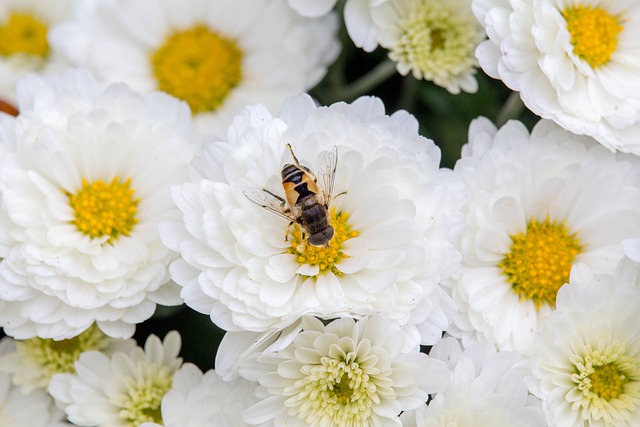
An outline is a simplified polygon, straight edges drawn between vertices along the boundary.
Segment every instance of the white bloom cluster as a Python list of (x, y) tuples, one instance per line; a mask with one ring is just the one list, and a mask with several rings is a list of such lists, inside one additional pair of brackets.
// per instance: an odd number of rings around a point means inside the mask
[[(0, 329), (0, 427), (209, 427), (213, 426), (304, 427), (640, 427), (640, 3), (632, 0), (102, 0), (0, 0)], [(161, 340), (153, 333), (172, 330)]]
[(451, 372), (445, 389), (435, 395), (428, 405), (423, 405), (419, 409), (402, 414), (403, 427), (448, 427), (452, 426), (483, 427), (487, 426), (502, 427), (539, 427), (545, 424), (541, 401), (529, 393), (524, 378), (526, 371), (523, 366), (518, 366), (521, 358), (516, 352), (497, 352), (491, 343), (484, 341), (478, 341), (472, 344), (463, 351), (458, 341), (450, 337), (446, 337), (436, 344), (428, 354), (433, 358), (446, 362)]
[(0, 310), (0, 324), (8, 334), (20, 339), (36, 337), (60, 339), (74, 337), (95, 323), (109, 336), (130, 338), (136, 325), (152, 315), (157, 303), (172, 305), (180, 303), (176, 286), (169, 278), (168, 265), (175, 255), (161, 243), (156, 228), (159, 221), (173, 217), (174, 209), (168, 187), (186, 180), (188, 162), (199, 146), (190, 128), (190, 115), (185, 105), (161, 92), (140, 96), (123, 85), (113, 85), (103, 91), (86, 71), (69, 70), (63, 74), (44, 79), (31, 75), (20, 83), (20, 115), (16, 118), (5, 116), (0, 121), (0, 137), (3, 143), (0, 152), (0, 187), (2, 202), (0, 210), (0, 294), (4, 303)]
[[(64, 414), (54, 405), (54, 401), (44, 390), (38, 389), (25, 392), (19, 387), (12, 383), (12, 375), (4, 372), (0, 374), (0, 426), (5, 427), (13, 427), (17, 426), (26, 427), (60, 427), (71, 426), (64, 421)], [(14, 343), (12, 339), (5, 337), (0, 342), (0, 358), (13, 351)]]
[(329, 64), (334, 61), (340, 50), (336, 35), (338, 27), (336, 17), (332, 14), (316, 19), (303, 18), (290, 9), (284, 0), (189, 0), (160, 0), (147, 3), (129, 0), (82, 1), (73, 21), (52, 30), (51, 42), (73, 65), (89, 68), (102, 83), (125, 82), (138, 91), (162, 90), (187, 102), (194, 115), (194, 126), (199, 130), (222, 137), (234, 114), (244, 106), (259, 102), (272, 109), (278, 108), (284, 98), (308, 90), (322, 79)]
[[(410, 73), (413, 77), (430, 81), (454, 94), (463, 92), (475, 93), (478, 88), (478, 83), (474, 75), (479, 64), (473, 53), (485, 37), (483, 28), (474, 17), (471, 8), (471, 0), (449, 0), (445, 2), (434, 0), (347, 0), (344, 6), (344, 14), (345, 26), (354, 44), (367, 52), (373, 52), (379, 45), (389, 51), (389, 57), (396, 65), (398, 71), (402, 76)], [(336, 0), (289, 0), (290, 5), (303, 16), (321, 16), (329, 12), (336, 4)]]
[(539, 0), (528, 2), (517, 0), (473, 0), (473, 10), (480, 23), (485, 26), (489, 39), (479, 46), (476, 54), (484, 71), (492, 77), (501, 79), (508, 87), (518, 92), (527, 107), (540, 116), (552, 120), (574, 133), (590, 135), (607, 147), (640, 155), (640, 144), (637, 137), (640, 127), (640, 59), (637, 42), (640, 35), (640, 4), (634, 0)]
[(487, 120), (482, 118), (473, 122), (469, 130), (469, 142), (463, 149), (462, 157), (456, 164), (455, 171), (468, 187), (467, 224), (460, 246), (463, 259), (461, 273), (452, 284), (453, 296), (460, 310), (451, 333), (461, 337), (465, 346), (481, 338), (493, 342), (501, 350), (515, 350), (527, 355), (531, 353), (534, 336), (544, 319), (554, 309), (557, 290), (568, 281), (572, 264), (585, 263), (599, 273), (612, 273), (623, 254), (620, 243), (625, 239), (640, 234), (640, 170), (637, 157), (627, 155), (617, 155), (609, 152), (590, 138), (571, 134), (550, 121), (540, 121), (530, 133), (520, 122), (510, 122), (498, 130)]
[(572, 270), (570, 284), (562, 287), (558, 294), (555, 311), (550, 315), (536, 338), (534, 351), (531, 359), (532, 369), (532, 390), (541, 398), (550, 425), (576, 427), (588, 426), (599, 427), (640, 426), (640, 307), (640, 264), (624, 258), (613, 275), (597, 275), (585, 264), (578, 265)]
[[(184, 287), (182, 295), (189, 306), (210, 316), (217, 325), (229, 331), (266, 331), (283, 329), (304, 315), (315, 315), (326, 319), (344, 316), (364, 316), (379, 313), (399, 325), (417, 325), (421, 335), (414, 343), (433, 344), (447, 327), (452, 305), (438, 284), (457, 270), (458, 256), (446, 234), (460, 228), (463, 193), (451, 171), (439, 170), (439, 151), (432, 142), (418, 135), (416, 120), (404, 113), (386, 116), (381, 101), (365, 97), (350, 105), (337, 104), (327, 108), (317, 108), (309, 97), (297, 97), (285, 102), (281, 117), (274, 117), (261, 106), (246, 109), (229, 128), (229, 142), (212, 144), (192, 162), (192, 182), (174, 188), (173, 196), (183, 218), (161, 224), (160, 232), (165, 244), (182, 255), (170, 266), (173, 279)], [(290, 197), (282, 188), (281, 172), (284, 165), (295, 162), (286, 144), (291, 145), (302, 166), (318, 171), (326, 151), (336, 147), (335, 186), (328, 211), (335, 234), (328, 246), (313, 246), (303, 239), (299, 228), (287, 226), (288, 220), (251, 203), (244, 193), (255, 188), (273, 210), (278, 197)], [(261, 186), (277, 196), (265, 194)]]
[(72, 0), (58, 0), (54, 2), (35, 0), (3, 0), (0, 4), (0, 99), (11, 104), (15, 107), (17, 102), (16, 86), (20, 78), (31, 72), (36, 72), (42, 74), (51, 74), (63, 70), (68, 64), (59, 52), (50, 45), (48, 38), (51, 29), (71, 19), (72, 15)]
[(316, 318), (306, 317), (301, 320), (301, 331), (287, 347), (277, 352), (259, 355), (255, 360), (247, 361), (242, 368), (246, 377), (261, 384), (256, 393), (260, 401), (245, 411), (245, 420), (258, 426), (272, 419), (274, 425), (311, 426), (327, 426), (332, 425), (362, 427), (373, 425), (399, 425), (398, 413), (420, 407), (427, 399), (429, 394), (443, 389), (447, 376), (446, 364), (419, 352), (402, 352), (404, 336), (393, 331), (386, 320), (378, 315), (359, 321), (347, 318), (334, 320), (326, 326)]
[[(216, 368), (226, 380), (238, 373), (265, 386), (266, 393), (258, 392), (261, 401), (245, 412), (245, 420), (253, 424), (290, 422), (296, 424), (327, 425), (331, 421), (364, 426), (378, 422), (378, 417), (398, 421), (398, 414), (426, 401), (427, 393), (418, 394), (415, 384), (401, 394), (387, 382), (396, 377), (404, 391), (403, 373), (410, 372), (396, 363), (415, 356), (414, 372), (422, 360), (417, 345), (437, 343), (453, 315), (453, 302), (439, 284), (457, 272), (459, 256), (451, 243), (462, 228), (463, 187), (450, 170), (439, 169), (440, 152), (431, 141), (419, 136), (415, 119), (402, 111), (388, 117), (381, 102), (374, 98), (361, 98), (350, 104), (341, 103), (319, 108), (307, 95), (286, 100), (279, 117), (274, 117), (263, 106), (249, 107), (236, 117), (228, 132), (228, 141), (210, 144), (192, 163), (191, 182), (173, 188), (173, 197), (183, 216), (159, 225), (163, 242), (182, 255), (171, 264), (172, 278), (183, 287), (182, 295), (188, 306), (209, 315), (216, 324), (229, 332), (218, 350)], [(303, 387), (283, 405), (289, 386), (278, 391), (266, 383), (271, 369), (285, 358), (295, 364), (298, 345), (312, 346), (311, 336), (324, 346), (315, 358), (291, 366), (290, 374), (299, 377), (296, 387)], [(330, 221), (332, 238), (321, 244), (311, 245), (306, 223), (298, 218), (306, 211), (290, 200), (306, 198), (324, 203), (320, 216)], [(331, 376), (316, 385), (330, 388), (323, 398), (303, 391), (305, 382), (312, 381), (309, 370)], [(375, 342), (393, 334), (393, 350), (378, 351)], [(369, 384), (363, 379), (373, 375), (384, 367), (384, 379)], [(362, 378), (347, 382), (341, 378), (351, 372), (362, 372)], [(349, 352), (355, 352), (344, 372), (338, 367)], [(325, 357), (334, 357), (337, 371), (322, 373), (330, 367)], [(340, 403), (325, 412), (324, 403), (337, 399)], [(342, 384), (338, 394), (333, 396), (331, 381)], [(260, 367), (245, 367), (257, 354)], [(436, 386), (436, 379), (426, 379), (427, 390)], [(331, 322), (327, 328), (317, 318)], [(382, 365), (368, 366), (378, 360)]]
[(182, 359), (178, 357), (181, 345), (180, 336), (176, 331), (169, 332), (162, 342), (155, 335), (151, 335), (146, 341), (144, 348), (136, 347), (127, 352), (117, 351), (110, 356), (98, 351), (88, 351), (81, 354), (79, 359), (75, 364), (75, 374), (62, 373), (56, 374), (51, 380), (48, 390), (55, 399), (57, 405), (64, 409), (70, 421), (79, 426), (91, 426), (106, 427), (111, 426), (136, 427), (145, 422), (161, 421), (160, 411), (162, 399), (172, 386), (174, 376), (182, 364)]
[(239, 378), (226, 382), (212, 369), (203, 374), (195, 365), (186, 363), (174, 375), (172, 387), (165, 395), (162, 400), (161, 410), (162, 414), (162, 424), (148, 422), (140, 425), (140, 427), (195, 427), (218, 426), (248, 427), (250, 424), (245, 423), (242, 418), (244, 410), (257, 401), (254, 395), (255, 383)]

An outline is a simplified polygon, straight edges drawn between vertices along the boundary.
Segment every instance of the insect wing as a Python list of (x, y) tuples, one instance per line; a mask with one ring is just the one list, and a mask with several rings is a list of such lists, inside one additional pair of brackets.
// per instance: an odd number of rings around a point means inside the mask
[(337, 146), (334, 145), (325, 152), (321, 160), (319, 170), (318, 172), (320, 177), (321, 189), (324, 199), (324, 205), (328, 207), (332, 198), (334, 182), (335, 182), (335, 175), (337, 167), (338, 157), (338, 153)]
[(252, 202), (257, 205), (292, 222), (296, 222), (295, 216), (287, 209), (285, 200), (265, 189), (261, 188), (248, 188), (243, 191), (244, 195)]

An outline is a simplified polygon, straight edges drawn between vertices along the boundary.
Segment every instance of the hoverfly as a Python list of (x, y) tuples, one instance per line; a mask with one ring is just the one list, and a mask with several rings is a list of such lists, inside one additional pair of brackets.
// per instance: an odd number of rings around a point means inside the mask
[(249, 200), (257, 205), (290, 221), (287, 229), (295, 223), (301, 227), (303, 240), (306, 234), (308, 243), (314, 246), (328, 246), (334, 234), (334, 230), (330, 223), (329, 211), (338, 159), (336, 146), (331, 147), (322, 155), (318, 174), (321, 182), (318, 186), (318, 177), (308, 168), (299, 163), (290, 144), (286, 144), (295, 163), (286, 163), (281, 172), (283, 186), (286, 199), (265, 188), (251, 188), (244, 190), (244, 194)]

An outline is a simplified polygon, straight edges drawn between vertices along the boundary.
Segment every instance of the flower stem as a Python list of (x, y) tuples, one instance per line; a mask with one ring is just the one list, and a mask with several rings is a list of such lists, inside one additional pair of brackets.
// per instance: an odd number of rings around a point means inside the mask
[(356, 80), (344, 89), (340, 96), (342, 100), (350, 101), (366, 93), (380, 84), (392, 76), (396, 73), (396, 66), (394, 62), (389, 60), (384, 60), (366, 74)]
[(500, 127), (508, 121), (508, 120), (517, 118), (521, 114), (525, 107), (520, 96), (519, 92), (512, 92), (507, 99), (498, 113), (496, 117), (496, 126)]

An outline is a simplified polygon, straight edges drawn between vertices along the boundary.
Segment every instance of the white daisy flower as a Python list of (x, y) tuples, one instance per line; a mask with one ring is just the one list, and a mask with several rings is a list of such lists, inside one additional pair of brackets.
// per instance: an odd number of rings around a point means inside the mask
[[(540, 396), (550, 425), (573, 427), (628, 427), (640, 425), (640, 327), (640, 265), (624, 258), (614, 276), (597, 275), (585, 265), (576, 265), (571, 272), (571, 282), (560, 289), (556, 302), (557, 310), (551, 313), (536, 338), (534, 351), (531, 359), (533, 376), (532, 391)], [(631, 276), (634, 281), (627, 281)]]
[[(11, 374), (5, 373), (0, 373), (0, 427), (58, 427), (71, 426), (64, 421), (64, 413), (55, 406), (52, 398), (43, 390), (33, 390), (29, 393), (25, 393), (18, 387), (12, 384)], [(0, 342), (0, 358), (13, 350), (14, 344), (11, 338), (5, 337)]]
[(473, 0), (473, 10), (479, 22), (485, 26), (489, 39), (478, 47), (476, 54), (484, 71), (492, 77), (500, 79), (510, 88), (518, 92), (528, 108), (543, 118), (551, 119), (572, 133), (590, 135), (610, 149), (640, 154), (640, 146), (637, 135), (640, 130), (640, 58), (637, 41), (640, 37), (640, 3), (634, 0), (540, 0), (529, 2), (514, 0)]
[(478, 64), (474, 52), (481, 41), (486, 38), (482, 26), (478, 24), (471, 11), (471, 0), (387, 0), (372, 8), (371, 15), (376, 28), (376, 36), (381, 46), (389, 50), (389, 57), (394, 61), (400, 74), (405, 75), (410, 73), (417, 79), (428, 80), (456, 95), (461, 91), (476, 93), (478, 85), (475, 75)]
[(32, 72), (47, 74), (61, 70), (68, 64), (50, 45), (48, 41), (49, 32), (54, 27), (72, 18), (72, 0), (43, 1), (39, 0), (2, 0), (0, 4), (0, 98), (15, 107), (17, 101), (16, 88), (18, 80), (26, 74)]
[(405, 335), (397, 332), (380, 315), (356, 321), (348, 318), (337, 319), (325, 326), (320, 320), (310, 317), (302, 318), (302, 330), (288, 347), (274, 353), (261, 355), (245, 363), (240, 373), (250, 380), (261, 382), (255, 393), (260, 401), (245, 411), (244, 419), (251, 424), (260, 425), (272, 421), (274, 425), (311, 426), (345, 426), (362, 427), (376, 425), (400, 425), (398, 414), (418, 407), (428, 400), (428, 394), (441, 390), (446, 383), (448, 372), (445, 363), (417, 351), (403, 352)]
[(20, 339), (35, 337), (61, 339), (70, 338), (82, 332), (95, 322), (102, 331), (111, 337), (126, 338), (132, 335), (136, 324), (150, 318), (157, 304), (173, 305), (181, 303), (176, 285), (169, 279), (168, 264), (176, 256), (161, 243), (156, 228), (158, 221), (173, 218), (176, 211), (169, 193), (169, 186), (186, 181), (187, 163), (199, 147), (190, 129), (190, 115), (186, 105), (162, 93), (138, 95), (123, 85), (113, 85), (102, 92), (88, 72), (70, 70), (62, 75), (44, 79), (30, 75), (20, 85), (20, 117), (5, 117), (0, 123), (3, 152), (0, 159), (2, 203), (0, 211), (0, 297), (8, 302), (0, 312), (0, 324), (8, 334)]
[(495, 343), (500, 350), (516, 350), (526, 355), (530, 353), (534, 335), (547, 315), (554, 309), (557, 290), (568, 281), (571, 265), (581, 261), (601, 273), (612, 273), (622, 254), (621, 240), (640, 234), (640, 168), (634, 156), (612, 154), (588, 137), (573, 135), (549, 121), (539, 121), (530, 134), (521, 123), (512, 121), (498, 130), (485, 118), (473, 122), (469, 130), (469, 141), (454, 169), (466, 184), (470, 195), (466, 227), (461, 244), (463, 260), (460, 276), (453, 285), (453, 294), (460, 310), (451, 333), (462, 338), (464, 345), (483, 339)]
[(12, 380), (14, 384), (22, 386), (22, 393), (29, 393), (38, 388), (46, 389), (52, 376), (59, 373), (75, 373), (74, 364), (82, 353), (86, 351), (100, 351), (109, 355), (116, 351), (127, 351), (135, 346), (134, 339), (121, 340), (107, 337), (97, 326), (93, 325), (77, 336), (70, 339), (57, 341), (50, 339), (35, 338), (15, 341), (12, 349), (0, 357), (0, 371), (13, 374)]
[[(306, 314), (329, 318), (381, 313), (397, 325), (416, 325), (413, 344), (437, 342), (446, 326), (454, 306), (438, 283), (452, 275), (459, 265), (459, 256), (447, 236), (458, 231), (463, 219), (461, 209), (465, 196), (452, 171), (439, 170), (440, 152), (433, 142), (418, 135), (416, 120), (404, 111), (387, 117), (380, 99), (362, 98), (349, 105), (343, 103), (318, 108), (308, 96), (300, 96), (286, 101), (280, 118), (272, 117), (263, 106), (250, 107), (237, 117), (228, 132), (229, 142), (210, 145), (204, 154), (192, 161), (192, 182), (173, 189), (174, 200), (183, 214), (182, 220), (161, 224), (160, 231), (164, 243), (182, 254), (171, 266), (172, 278), (183, 287), (182, 295), (188, 305), (201, 312), (209, 314), (214, 322), (225, 330), (262, 332), (282, 329)], [(290, 219), (274, 213), (287, 195), (283, 189), (281, 173), (284, 165), (295, 163), (292, 153), (318, 177), (318, 195), (327, 196), (327, 179), (335, 167), (335, 183), (327, 212), (334, 234), (328, 245), (312, 246), (297, 224), (289, 225)], [(271, 207), (272, 212), (250, 202), (247, 192)], [(288, 196), (306, 193), (307, 187), (299, 193), (289, 188)]]
[(308, 90), (320, 81), (340, 50), (337, 36), (338, 22), (335, 14), (316, 19), (303, 18), (292, 10), (285, 0), (195, 0), (187, 2), (179, 0), (163, 0), (146, 3), (133, 0), (102, 0), (82, 3), (75, 21), (54, 29), (51, 41), (72, 63), (90, 68), (103, 82), (125, 82), (138, 91), (162, 90), (187, 102), (193, 111), (195, 128), (223, 137), (234, 114), (246, 105), (259, 102), (275, 110), (286, 97)]
[(78, 426), (117, 427), (136, 427), (145, 422), (161, 422), (161, 402), (166, 393), (171, 389), (174, 375), (182, 364), (182, 359), (178, 357), (181, 344), (180, 336), (175, 330), (168, 333), (162, 342), (154, 334), (147, 338), (144, 349), (137, 347), (128, 352), (117, 352), (109, 356), (101, 352), (95, 351), (83, 352), (75, 365), (76, 374), (58, 374), (53, 377), (49, 386), (49, 392), (67, 415), (69, 420)]
[(436, 394), (430, 402), (416, 410), (402, 414), (401, 419), (404, 427), (448, 427), (452, 426), (479, 427), (491, 426), (496, 427), (541, 427), (546, 425), (540, 400), (529, 393), (524, 378), (526, 371), (517, 364), (522, 358), (515, 352), (497, 352), (491, 344), (485, 341), (476, 342), (463, 351), (455, 338), (447, 337), (435, 345), (428, 354), (432, 357), (446, 362), (450, 368), (451, 372), (446, 389)]
[(255, 403), (257, 399), (254, 395), (254, 391), (257, 384), (241, 378), (228, 382), (224, 381), (214, 370), (209, 370), (204, 374), (194, 365), (188, 363), (183, 365), (173, 378), (173, 384), (171, 390), (166, 393), (162, 400), (162, 423), (144, 423), (139, 427), (192, 427), (225, 426), (240, 427), (249, 426), (242, 418), (243, 411)]

